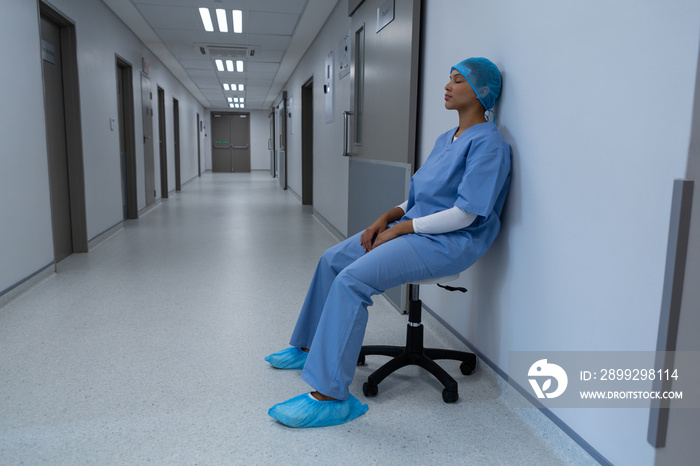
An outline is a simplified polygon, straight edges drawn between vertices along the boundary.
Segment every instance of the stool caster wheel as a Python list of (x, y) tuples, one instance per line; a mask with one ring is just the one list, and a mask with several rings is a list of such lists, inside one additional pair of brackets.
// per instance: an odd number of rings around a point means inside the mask
[(457, 401), (459, 397), (458, 392), (453, 392), (449, 391), (445, 388), (442, 393), (443, 401), (446, 403), (453, 403)]
[(474, 373), (477, 369), (478, 365), (478, 360), (479, 359), (475, 358), (474, 363), (466, 362), (462, 362), (460, 365), (460, 370), (463, 375), (470, 375)]
[(366, 361), (365, 360), (365, 355), (361, 355), (358, 357), (357, 366), (364, 366)]
[(363, 394), (367, 397), (372, 397), (377, 395), (378, 393), (378, 386), (376, 385), (371, 385), (367, 382), (363, 384)]

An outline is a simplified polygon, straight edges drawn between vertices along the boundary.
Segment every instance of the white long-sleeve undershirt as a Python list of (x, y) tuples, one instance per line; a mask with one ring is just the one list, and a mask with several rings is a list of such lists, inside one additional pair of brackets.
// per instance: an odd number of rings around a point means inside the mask
[[(472, 224), (478, 215), (463, 210), (457, 206), (425, 216), (416, 218), (412, 220), (415, 233), (432, 234), (440, 234), (458, 230), (466, 227)], [(401, 208), (405, 213), (407, 210), (408, 200), (396, 207)]]

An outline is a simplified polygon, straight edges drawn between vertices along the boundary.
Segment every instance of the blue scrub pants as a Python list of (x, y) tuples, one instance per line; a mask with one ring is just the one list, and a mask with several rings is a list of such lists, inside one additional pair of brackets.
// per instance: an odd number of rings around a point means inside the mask
[[(406, 283), (451, 274), (464, 270), (445, 257), (445, 266), (433, 263), (428, 267), (415, 251), (414, 246), (420, 247), (423, 252), (437, 246), (429, 237), (413, 237), (412, 245), (404, 236), (396, 238), (366, 253), (360, 242), (360, 233), (326, 250), (319, 261), (294, 331), (290, 341), (290, 345), (310, 349), (302, 374), (303, 379), (321, 394), (345, 401), (349, 396), (349, 386), (353, 379), (368, 319), (367, 307), (372, 304), (371, 296), (382, 293), (388, 289)], [(441, 252), (436, 251), (436, 256), (441, 256)]]

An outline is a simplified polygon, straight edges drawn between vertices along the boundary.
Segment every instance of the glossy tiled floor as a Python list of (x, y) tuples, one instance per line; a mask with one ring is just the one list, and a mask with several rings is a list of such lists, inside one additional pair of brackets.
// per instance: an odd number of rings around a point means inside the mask
[[(405, 368), (382, 383), (377, 398), (365, 399), (360, 386), (384, 358), (368, 359), (369, 365), (358, 369), (351, 391), (370, 406), (368, 413), (347, 425), (298, 431), (280, 425), (266, 415), (269, 406), (308, 390), (298, 372), (273, 370), (262, 358), (286, 345), (318, 257), (336, 241), (290, 193), (282, 191), (266, 173), (215, 175), (207, 173), (87, 254), (75, 254), (61, 263), (58, 272), (0, 309), (0, 464), (408, 464), (511, 465), (594, 464), (593, 460), (548, 422), (526, 422), (502, 401), (502, 383), (485, 364), (473, 377), (458, 376), (461, 398), (456, 404), (443, 404), (439, 384), (416, 368)], [(404, 337), (405, 319), (379, 296), (370, 311), (367, 344), (400, 344)], [(426, 315), (426, 345), (461, 348), (462, 344)], [(457, 376), (458, 364), (447, 362), (443, 367)]]

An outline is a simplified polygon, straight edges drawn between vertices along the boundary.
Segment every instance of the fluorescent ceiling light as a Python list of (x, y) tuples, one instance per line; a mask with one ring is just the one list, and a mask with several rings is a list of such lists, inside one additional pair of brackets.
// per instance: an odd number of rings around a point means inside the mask
[(216, 13), (219, 30), (220, 32), (224, 33), (228, 32), (228, 24), (227, 19), (226, 10), (222, 9), (216, 9)]
[(244, 104), (240, 104), (240, 108), (245, 108), (245, 105)]
[(207, 8), (199, 8), (199, 12), (206, 32), (213, 32), (214, 30), (212, 20), (209, 9)]
[(236, 33), (242, 33), (242, 11), (240, 10), (232, 10), (233, 16), (233, 32)]
[(235, 108), (240, 108), (240, 104), (235, 104)]
[(236, 68), (238, 72), (243, 72), (243, 61), (241, 60), (237, 60), (236, 63)]
[(240, 91), (244, 91), (244, 86), (245, 85), (241, 84), (238, 86), (238, 90)]
[(230, 108), (234, 108), (234, 104), (232, 103), (228, 104), (230, 105)]
[(224, 71), (224, 65), (222, 60), (220, 59), (216, 59), (215, 61), (218, 71)]
[(230, 87), (231, 85), (231, 90), (234, 91), (238, 90), (237, 89), (237, 85), (235, 84), (231, 84)]
[[(223, 87), (225, 91), (228, 91), (229, 89), (229, 85), (227, 84), (223, 84)], [(222, 69), (221, 71), (223, 71)]]
[(237, 103), (239, 102), (239, 100), (236, 96), (234, 99), (233, 97), (233, 101)]
[(240, 97), (242, 98), (239, 99), (242, 104), (244, 102), (244, 98)]
[(232, 97), (228, 97), (228, 101), (231, 102), (233, 101), (233, 98)]
[(226, 60), (226, 67), (227, 71), (232, 72), (234, 71), (233, 64), (233, 60)]

